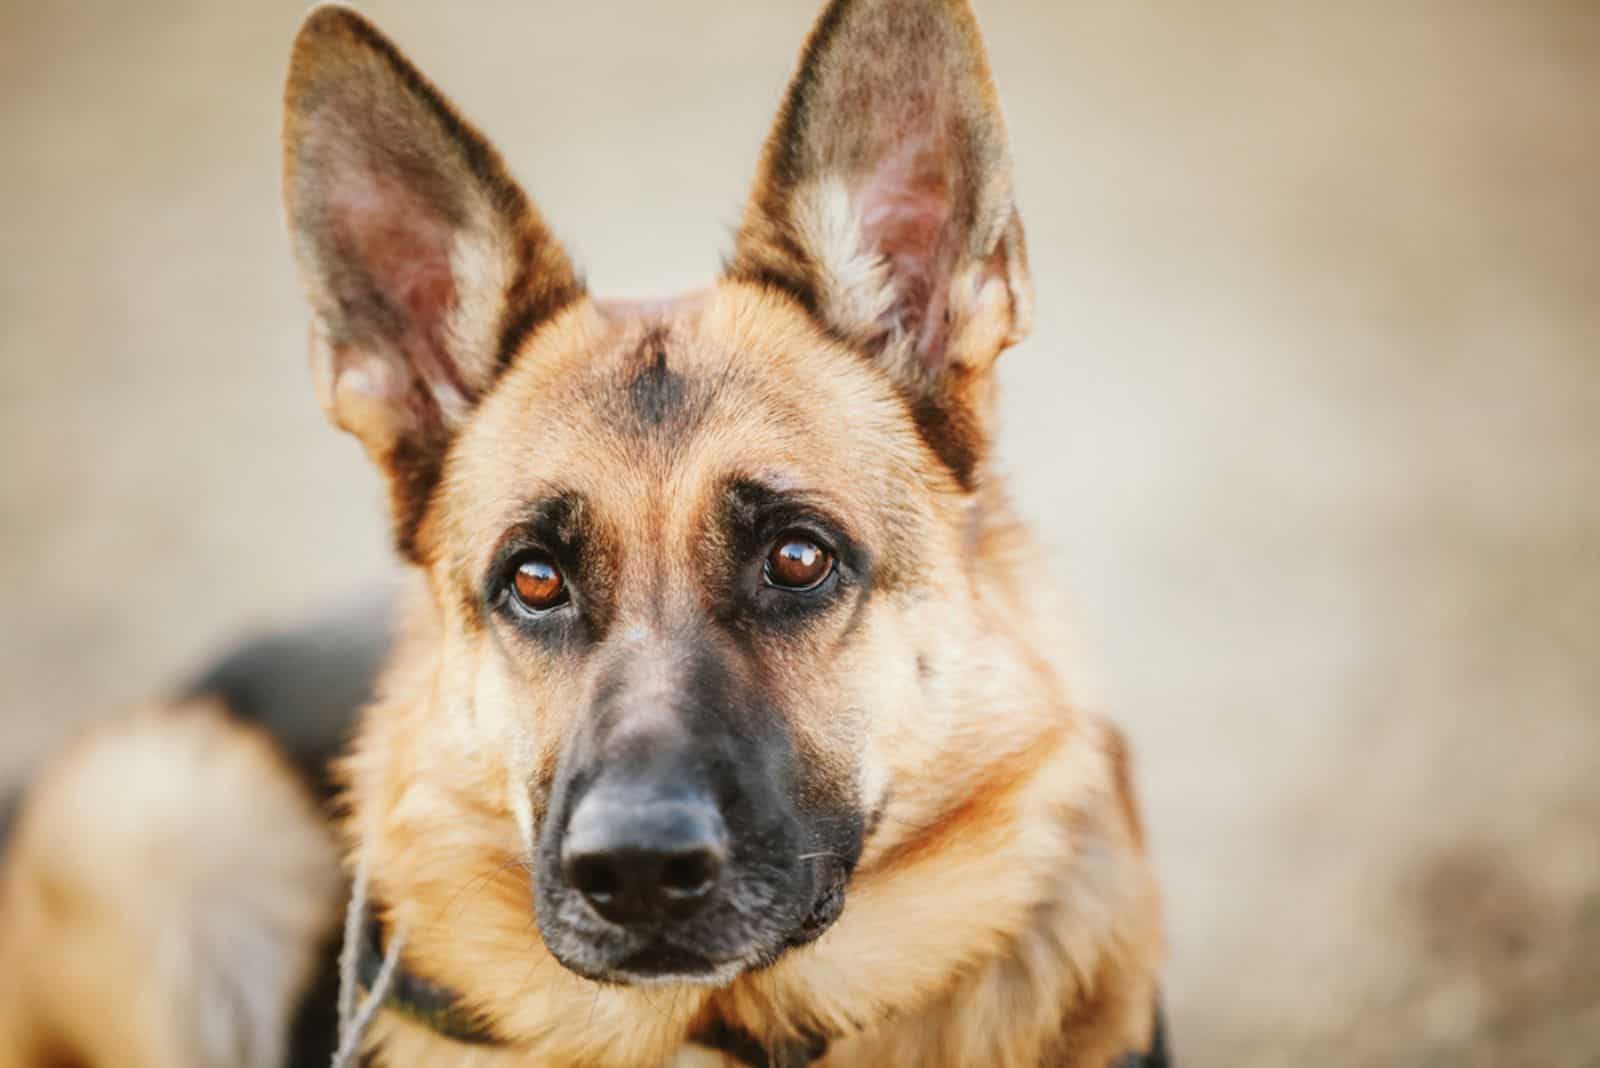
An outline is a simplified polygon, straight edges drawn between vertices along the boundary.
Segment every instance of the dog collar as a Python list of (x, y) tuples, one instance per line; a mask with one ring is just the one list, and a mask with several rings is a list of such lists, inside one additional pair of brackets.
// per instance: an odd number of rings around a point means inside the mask
[[(401, 961), (396, 963), (383, 1001), (384, 1007), (428, 1028), (446, 1038), (466, 1044), (485, 1046), (508, 1045), (480, 1016), (463, 1006), (463, 999), (452, 989), (409, 972)], [(767, 1046), (751, 1033), (718, 1019), (690, 1034), (688, 1042), (721, 1052), (752, 1068), (805, 1068), (819, 1059), (827, 1049), (827, 1040), (816, 1034)], [(383, 932), (377, 919), (370, 916), (364, 925), (357, 953), (356, 977), (361, 990), (371, 992), (384, 963)]]
[(782, 1040), (770, 1046), (760, 1041), (749, 1031), (735, 1027), (718, 1018), (693, 1032), (688, 1039), (691, 1043), (723, 1053), (752, 1068), (805, 1068), (821, 1058), (828, 1049), (828, 1040), (824, 1036), (812, 1034), (794, 1040)]
[[(397, 962), (384, 999), (384, 1006), (454, 1041), (481, 1046), (507, 1045), (479, 1016), (463, 1007), (461, 997), (446, 986), (415, 976)], [(750, 1032), (717, 1018), (690, 1034), (689, 1042), (730, 1056), (749, 1068), (805, 1068), (821, 1059), (828, 1049), (827, 1037), (815, 1034), (767, 1045)], [(376, 918), (369, 918), (364, 927), (357, 954), (356, 975), (361, 989), (371, 991), (383, 964), (382, 930)], [(1146, 1053), (1130, 1052), (1115, 1062), (1115, 1068), (1170, 1068), (1162, 1008), (1158, 1001), (1154, 1010), (1154, 1029), (1151, 1049)]]
[[(475, 1045), (501, 1045), (505, 1044), (481, 1018), (463, 1007), (461, 998), (451, 989), (414, 975), (397, 962), (383, 1000), (384, 1006), (452, 1040)], [(370, 992), (383, 965), (384, 957), (381, 926), (375, 917), (370, 915), (364, 926), (357, 954), (356, 977), (361, 990)]]

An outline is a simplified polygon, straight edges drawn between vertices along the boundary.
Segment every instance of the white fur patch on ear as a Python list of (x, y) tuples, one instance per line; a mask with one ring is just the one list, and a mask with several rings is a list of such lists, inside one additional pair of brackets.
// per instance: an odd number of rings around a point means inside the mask
[[(946, 463), (967, 471), (981, 449), (980, 419), (952, 405), (977, 399), (967, 389), (1006, 345), (1026, 334), (1026, 260), (1014, 205), (1004, 122), (975, 17), (966, 0), (833, 0), (815, 25), (766, 146), (727, 277), (785, 291), (815, 315), (823, 326), (884, 366), (908, 395), (919, 397), (919, 425)], [(1004, 275), (1011, 297), (986, 286), (989, 275)], [(952, 288), (965, 280), (972, 292), (954, 295)]]
[[(505, 305), (504, 295), (515, 283), (517, 268), (514, 242), (488, 218), (481, 218), (457, 234), (449, 253), (450, 272), (456, 281), (455, 301), (444, 327), (449, 345), (459, 363), (478, 368), (493, 366), (500, 340), (498, 331)], [(477, 398), (463, 393), (452, 381), (432, 384), (445, 419), (454, 423), (464, 418)], [(486, 217), (486, 209), (473, 213)]]
[(820, 315), (837, 330), (855, 342), (877, 349), (896, 364), (907, 357), (912, 343), (894, 319), (900, 296), (896, 289), (889, 259), (869, 243), (864, 208), (841, 176), (828, 176), (806, 184), (795, 192), (793, 204), (794, 227), (804, 248), (814, 261)]

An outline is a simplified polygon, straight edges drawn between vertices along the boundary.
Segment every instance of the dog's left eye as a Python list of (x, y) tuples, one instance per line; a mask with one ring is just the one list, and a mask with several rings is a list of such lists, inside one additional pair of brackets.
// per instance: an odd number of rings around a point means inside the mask
[(832, 573), (835, 558), (828, 550), (803, 533), (791, 532), (780, 537), (767, 556), (764, 572), (766, 582), (778, 588), (794, 591), (804, 591), (816, 588)]
[(548, 556), (536, 553), (524, 557), (517, 565), (510, 584), (510, 594), (521, 608), (531, 613), (543, 613), (565, 604), (569, 596), (561, 571)]

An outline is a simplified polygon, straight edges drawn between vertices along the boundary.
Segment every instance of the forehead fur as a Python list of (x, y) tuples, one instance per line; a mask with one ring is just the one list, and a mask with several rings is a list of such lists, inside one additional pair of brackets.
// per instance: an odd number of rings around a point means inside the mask
[(823, 335), (792, 303), (755, 287), (727, 282), (694, 299), (654, 306), (621, 308), (582, 302), (533, 336), (455, 444), (429, 524), (434, 549), (469, 576), (484, 565), (497, 535), (521, 519), (530, 503), (558, 494), (585, 498), (623, 542), (647, 538), (659, 550), (687, 544), (704, 518), (710, 496), (733, 478), (751, 478), (816, 498), (883, 550), (886, 541), (903, 540), (931, 520), (928, 487), (955, 489), (952, 479), (920, 440), (906, 404), (887, 376), (867, 359)]

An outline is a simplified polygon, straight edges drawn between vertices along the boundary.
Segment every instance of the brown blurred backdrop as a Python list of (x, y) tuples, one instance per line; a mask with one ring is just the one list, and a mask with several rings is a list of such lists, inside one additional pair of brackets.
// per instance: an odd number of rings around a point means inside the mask
[[(1169, 998), (1184, 1064), (1600, 1065), (1600, 89), (1600, 4), (1589, 2), (978, 2), (1008, 107), (1041, 304), (1036, 338), (1005, 357), (1008, 456), (1023, 504), (1043, 531), (1077, 635), (1078, 693), (1130, 726), (1171, 908)], [(0, 781), (13, 781), (77, 725), (177, 679), (231, 637), (368, 595), (391, 575), (375, 477), (317, 412), (303, 358), (304, 317), (281, 232), (276, 186), (277, 89), (300, 2), (2, 2), (0, 31)], [(367, 8), (501, 145), (602, 293), (644, 295), (694, 284), (714, 271), (813, 4), (737, 0), (373, 2)]]

